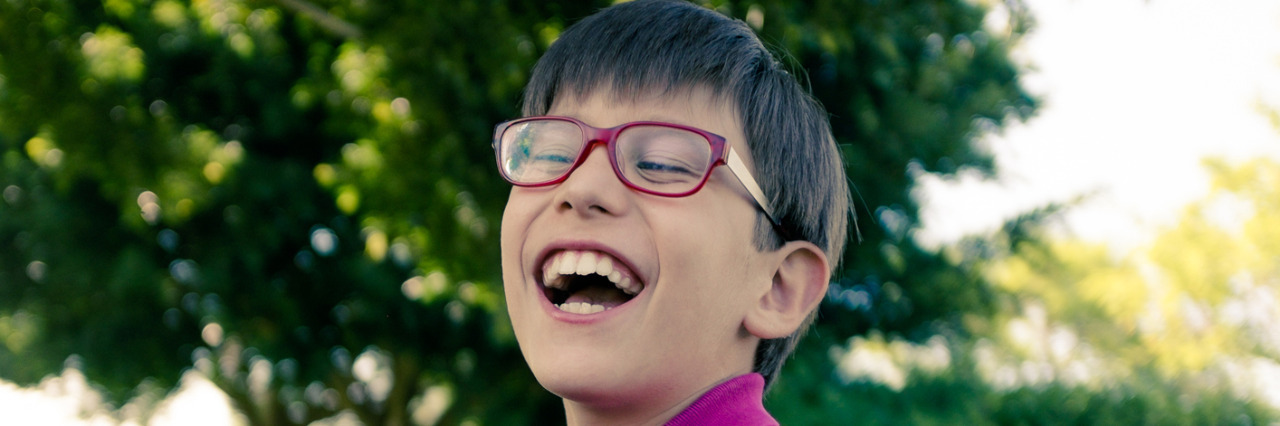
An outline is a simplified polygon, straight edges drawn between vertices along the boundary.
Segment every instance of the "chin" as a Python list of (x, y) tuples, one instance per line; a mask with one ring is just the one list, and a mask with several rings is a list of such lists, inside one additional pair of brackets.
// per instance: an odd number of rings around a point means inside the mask
[(636, 367), (623, 365), (616, 355), (594, 351), (586, 353), (578, 351), (564, 351), (560, 350), (533, 356), (526, 354), (526, 359), (538, 381), (545, 389), (562, 398), (584, 404), (599, 406), (613, 406), (637, 402), (646, 395), (652, 395), (658, 387), (653, 381), (660, 375), (647, 373)]
[(603, 380), (598, 376), (591, 376), (580, 374), (576, 372), (556, 372), (536, 375), (540, 384), (550, 392), (564, 399), (591, 405), (615, 405), (615, 401), (623, 401), (627, 400), (622, 389), (614, 383), (610, 383), (607, 379)]

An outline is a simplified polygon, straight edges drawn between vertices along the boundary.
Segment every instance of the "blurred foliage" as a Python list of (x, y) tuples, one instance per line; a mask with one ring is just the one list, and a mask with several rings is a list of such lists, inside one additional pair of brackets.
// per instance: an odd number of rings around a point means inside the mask
[[(1048, 362), (1054, 376), (1070, 376), (1072, 380), (1088, 382), (1129, 374), (1138, 368), (1145, 374), (1172, 379), (1203, 376), (1231, 362), (1280, 359), (1280, 339), (1269, 327), (1280, 314), (1280, 262), (1280, 233), (1280, 163), (1267, 159), (1258, 159), (1234, 166), (1215, 159), (1204, 162), (1213, 178), (1213, 189), (1207, 198), (1187, 206), (1176, 224), (1160, 231), (1148, 247), (1120, 257), (1112, 256), (1104, 247), (1068, 240), (1013, 243), (1011, 252), (981, 265), (993, 284), (1018, 299), (1007, 302), (1020, 307), (1008, 323), (1008, 338), (998, 346), (1017, 348), (1021, 356)], [(1223, 371), (1216, 380), (1247, 380)]]
[[(513, 117), (530, 66), (565, 27), (609, 2), (469, 1), (396, 2), (276, 0), (11, 0), (0, 3), (0, 352), (0, 377), (29, 385), (72, 364), (117, 403), (170, 390), (185, 371), (200, 372), (223, 390), (251, 424), (302, 424), (348, 411), (367, 424), (564, 422), (560, 402), (538, 386), (522, 362), (503, 308), (496, 233), (508, 186), (495, 174), (488, 139), (492, 124)], [(1179, 424), (1179, 393), (1131, 385), (1095, 389), (1060, 383), (1011, 388), (981, 374), (982, 343), (1010, 349), (1021, 341), (984, 340), (1024, 305), (1007, 295), (1024, 291), (1074, 328), (1132, 323), (1134, 290), (1104, 285), (1135, 273), (1086, 247), (1023, 245), (1035, 237), (988, 241), (981, 251), (1004, 259), (992, 264), (920, 248), (912, 237), (919, 209), (910, 192), (914, 173), (975, 169), (995, 174), (990, 155), (974, 144), (977, 137), (1032, 114), (1036, 103), (1021, 87), (1009, 52), (1032, 23), (1020, 1), (906, 0), (758, 1), (703, 2), (753, 25), (767, 43), (789, 52), (788, 59), (828, 109), (857, 194), (863, 243), (851, 245), (814, 329), (767, 402), (783, 423), (824, 423), (832, 420), (1033, 423), (1063, 419)], [(864, 382), (839, 365), (855, 346), (889, 349), (928, 361), (931, 373), (905, 372), (898, 379)], [(1207, 420), (1257, 408), (1224, 396), (1191, 406)], [(1097, 267), (1110, 274), (1080, 293), (1061, 287)], [(1150, 373), (1170, 384), (1171, 371), (1202, 365), (1173, 357)], [(1130, 328), (1088, 337), (1120, 343), (1142, 338)], [(1189, 297), (1223, 303), (1188, 284)], [(990, 8), (1000, 8), (1008, 21), (991, 21)], [(1130, 346), (1100, 342), (1099, 352)], [(1174, 349), (1142, 346), (1150, 353), (1170, 354)]]
[[(943, 330), (921, 343), (874, 331), (825, 352), (805, 352), (767, 402), (776, 414), (800, 424), (830, 423), (833, 419), (866, 424), (1271, 424), (1279, 418), (1274, 379), (1280, 370), (1280, 338), (1273, 326), (1280, 317), (1280, 181), (1280, 161), (1258, 159), (1233, 165), (1217, 159), (1204, 162), (1214, 181), (1210, 195), (1186, 207), (1178, 223), (1161, 230), (1149, 246), (1117, 256), (1102, 245), (1049, 236), (1045, 229), (1065, 207), (1051, 206), (1014, 220), (994, 236), (974, 237), (944, 250), (961, 265), (981, 274), (990, 285), (998, 308), (992, 316), (966, 315), (958, 330)], [(832, 372), (821, 361), (833, 362), (836, 378), (844, 387), (809, 386), (830, 379)]]

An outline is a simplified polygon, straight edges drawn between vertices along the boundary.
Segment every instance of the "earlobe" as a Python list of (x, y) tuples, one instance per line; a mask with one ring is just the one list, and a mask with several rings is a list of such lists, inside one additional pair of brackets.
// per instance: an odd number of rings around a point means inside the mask
[(805, 241), (793, 241), (786, 244), (776, 252), (777, 266), (772, 278), (772, 285), (762, 293), (759, 299), (744, 319), (744, 325), (748, 332), (761, 339), (774, 339), (788, 336), (799, 328), (825, 295), (830, 277), (829, 264), (824, 252), (815, 245)]

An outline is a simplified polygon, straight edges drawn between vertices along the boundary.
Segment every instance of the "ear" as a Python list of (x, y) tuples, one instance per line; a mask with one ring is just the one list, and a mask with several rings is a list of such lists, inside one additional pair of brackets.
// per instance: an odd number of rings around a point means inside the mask
[(761, 339), (774, 339), (788, 336), (797, 330), (822, 299), (827, 290), (830, 273), (829, 265), (825, 253), (812, 243), (805, 241), (791, 241), (780, 248), (771, 259), (776, 265), (770, 288), (766, 289), (744, 319), (744, 325), (748, 332)]

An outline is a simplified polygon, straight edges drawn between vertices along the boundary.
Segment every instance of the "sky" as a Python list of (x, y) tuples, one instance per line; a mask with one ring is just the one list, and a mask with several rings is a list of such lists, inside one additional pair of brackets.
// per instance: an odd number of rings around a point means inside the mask
[[(1092, 194), (1065, 215), (1061, 233), (1107, 244), (1121, 252), (1143, 245), (1162, 226), (1172, 225), (1183, 205), (1204, 197), (1210, 186), (1200, 160), (1214, 155), (1236, 163), (1259, 155), (1280, 159), (1280, 134), (1255, 107), (1260, 101), (1280, 109), (1280, 0), (1027, 0), (1037, 21), (1036, 29), (1015, 51), (1016, 60), (1033, 68), (1023, 76), (1026, 87), (1044, 101), (1036, 117), (980, 140), (995, 156), (1000, 178), (987, 181), (970, 172), (946, 180), (929, 174), (918, 177), (923, 227), (915, 236), (926, 246), (936, 247), (969, 234), (988, 232), (1019, 213), (1049, 203)], [(74, 369), (33, 389), (22, 389), (0, 379), (0, 410), (11, 425), (77, 425), (109, 423), (104, 415), (79, 416), (83, 408), (93, 413), (102, 403)], [(184, 389), (164, 403), (154, 425), (221, 425), (233, 422), (222, 395), (200, 377), (184, 377)]]
[(1044, 101), (1036, 117), (980, 141), (994, 153), (999, 174), (997, 180), (985, 180), (971, 172), (947, 180), (931, 175), (919, 176), (917, 196), (922, 200), (921, 220), (925, 228), (916, 237), (926, 247), (936, 247), (969, 234), (988, 232), (1018, 214), (1051, 202), (1064, 202), (1086, 195), (1082, 203), (1066, 213), (1062, 234), (1108, 244), (1116, 251), (1132, 250), (1148, 242), (1160, 227), (1173, 225), (1183, 205), (1206, 196), (1210, 184), (1201, 160), (1218, 156), (1234, 163), (1261, 155), (1280, 159), (1280, 134), (1258, 110), (1259, 101), (1280, 109), (1280, 0), (1028, 0), (1038, 25), (1016, 50), (1014, 59), (1033, 68), (1022, 77), (1026, 88)]

